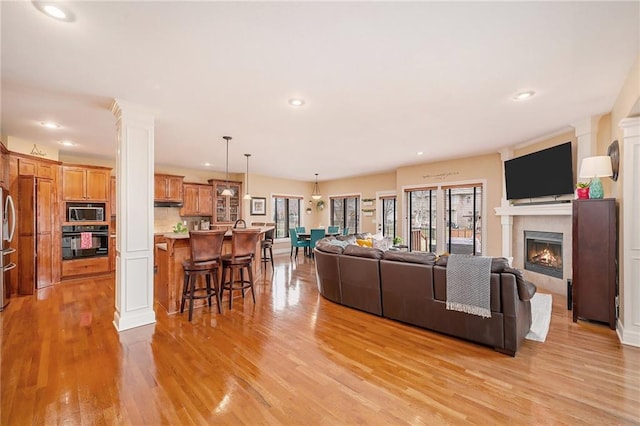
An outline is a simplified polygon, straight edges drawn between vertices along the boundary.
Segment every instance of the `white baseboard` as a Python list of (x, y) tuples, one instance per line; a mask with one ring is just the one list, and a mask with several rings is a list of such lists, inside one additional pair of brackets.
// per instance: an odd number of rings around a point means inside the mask
[(640, 330), (636, 327), (629, 327), (625, 329), (622, 323), (618, 319), (616, 331), (618, 335), (619, 339), (622, 344), (638, 347), (640, 347)]

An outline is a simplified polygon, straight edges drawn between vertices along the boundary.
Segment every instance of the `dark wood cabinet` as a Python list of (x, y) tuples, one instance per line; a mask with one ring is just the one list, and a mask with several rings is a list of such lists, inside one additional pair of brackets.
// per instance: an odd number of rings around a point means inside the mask
[(615, 199), (589, 199), (587, 200), (574, 200), (573, 207), (572, 239), (573, 283), (573, 321), (584, 319), (607, 323), (611, 329), (615, 329), (616, 317), (616, 302), (617, 290), (616, 279), (617, 267), (616, 263), (617, 227), (617, 220)]
[(183, 202), (183, 176), (156, 174), (154, 177), (154, 201), (159, 202)]

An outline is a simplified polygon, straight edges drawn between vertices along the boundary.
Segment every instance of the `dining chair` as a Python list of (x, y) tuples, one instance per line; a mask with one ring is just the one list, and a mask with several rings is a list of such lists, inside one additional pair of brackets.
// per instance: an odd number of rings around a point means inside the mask
[(325, 230), (326, 229), (323, 228), (319, 229), (311, 229), (310, 238), (310, 247), (309, 247), (312, 258), (313, 256), (313, 251), (317, 242), (321, 239), (325, 237)]
[(336, 234), (339, 233), (339, 226), (329, 226), (328, 229), (328, 233), (332, 233)]
[(343, 230), (342, 235), (345, 236), (349, 234), (349, 227), (347, 227), (343, 228)]
[(297, 258), (298, 250), (301, 246), (305, 250), (310, 247), (310, 240), (298, 240), (298, 234), (295, 228), (289, 228), (289, 234), (291, 242), (291, 251), (290, 256), (293, 257), (293, 248), (295, 247), (296, 251), (295, 252), (295, 258)]
[(295, 229), (297, 233), (304, 233), (306, 232), (306, 228), (303, 226), (299, 226), (301, 227), (296, 227)]

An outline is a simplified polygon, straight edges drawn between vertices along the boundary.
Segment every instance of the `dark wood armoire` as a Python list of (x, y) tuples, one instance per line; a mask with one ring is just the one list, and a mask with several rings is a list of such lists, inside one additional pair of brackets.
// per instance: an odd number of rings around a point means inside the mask
[(573, 321), (584, 319), (606, 323), (613, 330), (616, 326), (617, 264), (617, 219), (615, 199), (587, 199), (573, 201), (573, 209), (572, 237), (573, 287)]

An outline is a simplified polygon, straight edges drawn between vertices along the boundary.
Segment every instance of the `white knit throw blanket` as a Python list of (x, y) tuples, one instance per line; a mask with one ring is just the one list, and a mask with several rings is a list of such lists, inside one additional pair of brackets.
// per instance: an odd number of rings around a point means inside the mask
[(491, 257), (462, 255), (450, 254), (447, 263), (447, 294), (446, 309), (459, 311), (484, 317), (491, 318), (490, 299)]

